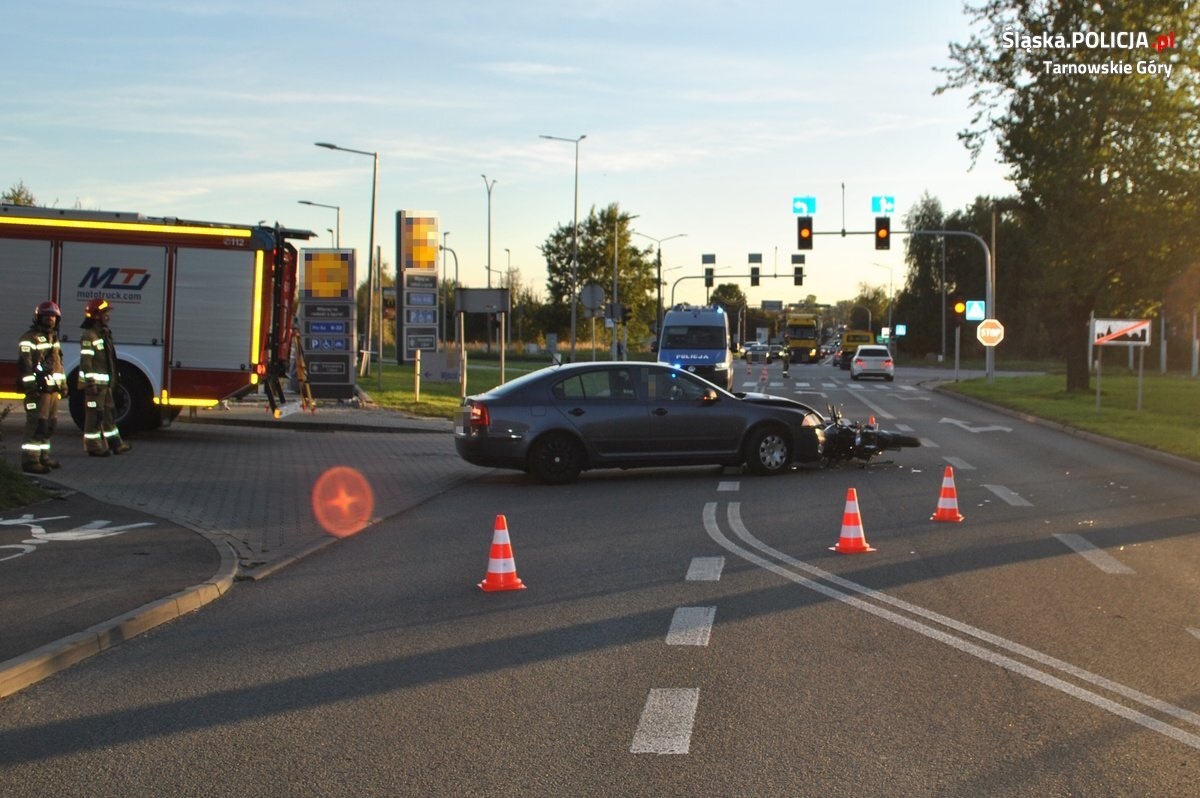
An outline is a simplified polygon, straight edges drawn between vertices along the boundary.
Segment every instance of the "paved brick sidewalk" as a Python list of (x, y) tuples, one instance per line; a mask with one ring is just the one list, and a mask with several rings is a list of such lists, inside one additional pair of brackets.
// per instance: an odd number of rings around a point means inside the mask
[[(260, 402), (247, 402), (181, 416), (170, 428), (131, 439), (133, 452), (105, 459), (88, 458), (71, 440), (78, 432), (68, 416), (61, 419), (55, 438), (55, 453), (64, 465), (45, 479), (104, 502), (143, 511), (228, 542), (238, 556), (240, 577), (256, 578), (301, 555), (334, 541), (314, 521), (310, 496), (315, 481), (326, 469), (341, 465), (355, 467), (374, 489), (375, 521), (395, 515), (484, 472), (462, 461), (455, 453), (450, 421), (414, 419), (393, 412), (339, 405), (275, 420)], [(19, 442), (21, 431), (11, 415), (4, 425), (6, 442)], [(18, 449), (10, 444), (4, 454), (15, 463)]]

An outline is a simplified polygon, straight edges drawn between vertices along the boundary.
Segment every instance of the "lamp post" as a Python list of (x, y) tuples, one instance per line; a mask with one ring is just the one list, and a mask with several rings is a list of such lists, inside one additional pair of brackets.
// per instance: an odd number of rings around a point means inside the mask
[(619, 298), (618, 280), (619, 262), (619, 226), (621, 222), (627, 222), (640, 217), (636, 215), (622, 215), (617, 212), (614, 205), (614, 253), (612, 301), (611, 306), (613, 317), (613, 334), (611, 348), (611, 355), (614, 362), (618, 357), (618, 340), (619, 318), (618, 314)]
[(336, 210), (336, 239), (334, 244), (335, 248), (340, 248), (340, 220), (341, 216), (340, 211), (340, 206), (335, 205), (331, 205), (304, 200), (300, 200), (298, 203), (310, 206), (317, 207), (327, 208)]
[(873, 263), (874, 266), (889, 269), (889, 284), (888, 311), (889, 345), (892, 338), (894, 337), (892, 327), (892, 311), (894, 303), (893, 282), (893, 269), (891, 265), (878, 263)]
[[(443, 244), (440, 249), (444, 252), (448, 252), (454, 257), (455, 271), (455, 287), (457, 292), (458, 286), (458, 261), (456, 252)], [(461, 309), (456, 306), (455, 311), (456, 322), (455, 320), (455, 345), (458, 349), (460, 338), (460, 333), (457, 318)], [(443, 234), (448, 236), (448, 233)], [(444, 262), (444, 254), (443, 259)]]
[[(487, 258), (486, 262), (487, 276), (487, 287), (491, 289), (491, 254), (492, 250), (491, 241), (491, 202), (492, 190), (496, 182), (495, 178), (489, 181), (486, 175), (480, 175), (483, 179), (487, 193)], [(490, 352), (490, 348), (492, 333), (492, 327), (490, 313), (487, 319), (487, 351)]]
[(662, 267), (661, 246), (663, 242), (676, 238), (682, 237), (686, 237), (686, 233), (677, 234), (660, 239), (635, 231), (632, 233), (656, 242), (657, 248), (657, 300), (656, 333), (661, 333), (661, 327), (663, 315), (662, 296)]
[(375, 290), (377, 287), (381, 296), (378, 305), (379, 319), (379, 328), (378, 337), (379, 349), (378, 353), (380, 370), (378, 387), (382, 388), (383, 355), (382, 348), (382, 289), (378, 266), (375, 257), (376, 212), (379, 156), (376, 151), (366, 151), (342, 147), (328, 142), (316, 142), (314, 146), (373, 157), (373, 172), (368, 262), (369, 276), (368, 299), (368, 316), (366, 330), (366, 337), (368, 345), (367, 354), (360, 369), (360, 376), (364, 376), (368, 373), (369, 361), (369, 351), (375, 302)]
[(450, 231), (443, 231), (443, 241), (439, 249), (442, 253), (441, 260), (441, 277), (438, 282), (439, 290), (439, 309), (441, 322), (440, 329), (440, 336), (444, 345), (447, 338), (446, 333), (445, 300), (446, 292), (444, 284), (446, 272), (445, 256), (447, 237)]
[(579, 172), (579, 143), (586, 137), (585, 133), (574, 139), (540, 134), (540, 138), (571, 143), (575, 144), (575, 180), (572, 248), (570, 348), (570, 361), (575, 362), (578, 293), (578, 194)]

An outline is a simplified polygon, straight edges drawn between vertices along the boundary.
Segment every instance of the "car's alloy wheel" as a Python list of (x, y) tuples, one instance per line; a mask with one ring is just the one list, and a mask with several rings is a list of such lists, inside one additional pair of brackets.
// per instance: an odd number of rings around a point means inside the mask
[(529, 461), (529, 471), (541, 481), (551, 484), (563, 484), (571, 482), (577, 478), (583, 468), (584, 454), (578, 443), (571, 436), (561, 433), (551, 433), (538, 440), (531, 450)]
[(774, 475), (784, 472), (792, 460), (791, 446), (787, 438), (777, 428), (765, 428), (752, 433), (747, 452), (747, 463), (753, 472), (762, 475)]

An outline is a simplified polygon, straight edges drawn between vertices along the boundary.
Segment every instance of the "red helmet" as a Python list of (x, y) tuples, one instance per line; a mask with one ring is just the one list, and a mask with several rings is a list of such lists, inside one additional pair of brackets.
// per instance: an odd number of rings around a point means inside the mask
[(89, 301), (85, 308), (85, 317), (91, 319), (95, 319), (108, 310), (110, 306), (107, 300), (97, 298)]
[(35, 311), (35, 315), (52, 315), (57, 318), (61, 318), (61, 312), (59, 307), (54, 301), (45, 301), (38, 305)]

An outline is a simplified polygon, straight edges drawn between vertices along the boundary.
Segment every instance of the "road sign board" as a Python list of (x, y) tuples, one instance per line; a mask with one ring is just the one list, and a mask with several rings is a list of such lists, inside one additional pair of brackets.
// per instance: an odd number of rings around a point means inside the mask
[(814, 196), (800, 196), (793, 198), (793, 213), (799, 215), (812, 215), (816, 213), (816, 201)]
[(893, 213), (895, 209), (895, 201), (894, 196), (886, 195), (872, 196), (872, 212), (878, 214), (884, 214)]
[(977, 338), (984, 346), (993, 347), (999, 344), (1004, 339), (1004, 327), (997, 319), (985, 319), (977, 326), (976, 333)]
[(965, 304), (966, 306), (964, 316), (967, 321), (981, 321), (986, 318), (985, 303), (983, 300), (968, 300)]
[(1132, 319), (1098, 319), (1093, 319), (1093, 341), (1095, 345), (1149, 346), (1151, 334), (1151, 321), (1147, 319), (1140, 320)]

